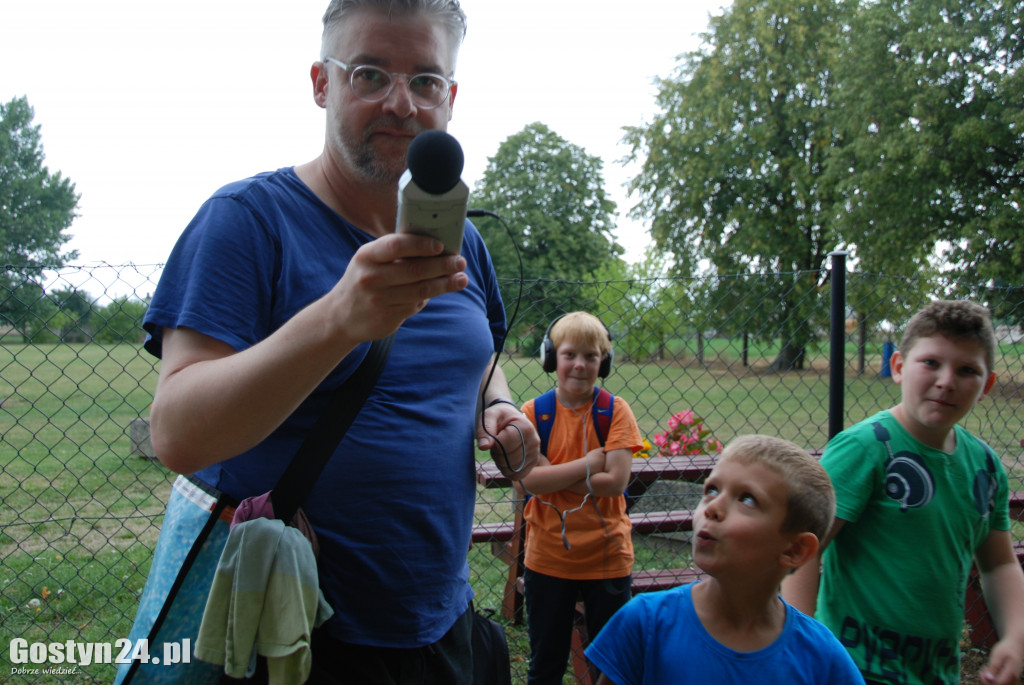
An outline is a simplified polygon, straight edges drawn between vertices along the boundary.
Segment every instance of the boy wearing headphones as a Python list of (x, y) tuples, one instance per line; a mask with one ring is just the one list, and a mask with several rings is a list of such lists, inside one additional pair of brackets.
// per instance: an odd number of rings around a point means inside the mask
[(990, 447), (958, 424), (993, 387), (996, 341), (988, 309), (969, 301), (937, 301), (927, 306), (910, 319), (898, 350), (892, 356), (893, 379), (901, 388), (901, 402), (834, 436), (820, 460), (835, 485), (838, 515), (825, 541), (819, 593), (819, 563), (806, 564), (783, 584), (783, 595), (794, 605), (822, 621), (842, 640), (869, 684), (960, 683), (960, 644), (966, 584), (973, 560), (978, 566), (985, 597), (1001, 640), (992, 649), (980, 682), (1001, 685), (1017, 683), (1024, 663), (1024, 576), (1013, 549), (1008, 511), (1008, 479), (1002, 463)]
[[(609, 408), (599, 401), (598, 379), (609, 375), (613, 353), (608, 330), (597, 317), (585, 312), (573, 312), (557, 318), (549, 327), (541, 347), (542, 367), (557, 376), (552, 415), (538, 415), (537, 399), (526, 402), (522, 409), (534, 425), (552, 421), (546, 449), (534, 468), (521, 482), (529, 497), (525, 510), (527, 529), (525, 548), (525, 600), (531, 651), (528, 684), (561, 684), (569, 656), (576, 601), (582, 596), (588, 635), (594, 638), (610, 617), (630, 599), (633, 556), (630, 524), (624, 494), (630, 480), (632, 454), (642, 447), (642, 435), (629, 405), (621, 397), (614, 397)], [(611, 412), (611, 422), (602, 436), (595, 413)]]

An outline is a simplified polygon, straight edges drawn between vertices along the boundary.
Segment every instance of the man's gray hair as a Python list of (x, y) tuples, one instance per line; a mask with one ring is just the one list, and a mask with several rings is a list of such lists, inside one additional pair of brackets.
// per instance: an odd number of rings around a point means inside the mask
[(454, 69), (457, 54), (467, 30), (467, 19), (465, 14), (457, 0), (331, 0), (323, 18), (324, 31), (323, 36), (322, 58), (329, 56), (325, 52), (327, 48), (328, 34), (339, 25), (343, 24), (347, 16), (360, 9), (372, 9), (384, 12), (390, 17), (394, 14), (420, 13), (435, 18), (447, 28), (452, 55), (451, 69)]

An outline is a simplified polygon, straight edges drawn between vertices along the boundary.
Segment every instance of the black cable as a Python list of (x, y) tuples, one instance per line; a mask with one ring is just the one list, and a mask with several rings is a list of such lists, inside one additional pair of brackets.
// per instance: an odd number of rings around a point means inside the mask
[[(517, 243), (508, 225), (500, 215), (489, 211), (478, 209), (469, 209), (467, 213), (467, 218), (488, 217), (498, 220), (505, 229), (509, 236), (516, 253), (519, 265), (519, 291), (513, 313), (506, 325), (506, 329), (500, 342), (498, 358), (504, 349), (509, 334), (517, 318), (522, 297), (524, 276), (524, 268), (521, 253)], [(522, 458), (519, 466), (514, 468), (504, 446), (497, 437), (488, 431), (484, 415), (487, 409), (486, 403), (486, 392), (491, 382), (499, 360), (496, 359), (481, 390), (481, 424), (485, 433), (499, 446), (506, 468), (510, 474), (518, 474), (524, 470), (527, 462), (524, 439), (521, 431), (513, 424), (509, 424), (519, 432), (522, 451)]]

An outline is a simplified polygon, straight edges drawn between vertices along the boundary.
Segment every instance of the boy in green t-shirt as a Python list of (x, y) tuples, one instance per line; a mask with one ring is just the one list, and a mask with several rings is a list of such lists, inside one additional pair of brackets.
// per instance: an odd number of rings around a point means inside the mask
[(913, 316), (891, 361), (894, 381), (901, 386), (901, 402), (834, 436), (820, 461), (834, 482), (837, 498), (837, 518), (824, 544), (823, 564), (808, 563), (782, 584), (786, 600), (828, 625), (850, 652), (868, 683), (909, 684), (959, 683), (959, 641), (963, 624), (966, 584), (973, 560), (978, 566), (987, 603), (1000, 637), (981, 676), (983, 683), (1017, 684), (1024, 664), (1024, 574), (1013, 550), (1008, 509), (1008, 480), (1002, 464), (990, 447), (957, 424), (994, 385), (995, 336), (987, 309), (966, 301), (936, 301)]

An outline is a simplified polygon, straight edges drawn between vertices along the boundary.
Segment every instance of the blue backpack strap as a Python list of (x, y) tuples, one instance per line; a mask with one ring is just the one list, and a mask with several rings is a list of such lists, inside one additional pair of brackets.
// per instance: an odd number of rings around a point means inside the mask
[[(556, 406), (556, 391), (553, 389), (534, 399), (534, 412), (541, 443), (541, 453), (547, 456), (547, 446), (555, 416)], [(614, 406), (614, 395), (603, 388), (594, 387), (594, 409), (592, 413), (592, 419), (601, 445), (603, 446), (609, 433), (613, 416)]]
[[(594, 405), (592, 415), (595, 427), (601, 446), (604, 447), (611, 426), (614, 409), (614, 396), (602, 387), (600, 388), (595, 388), (595, 394)], [(626, 497), (627, 509), (632, 505), (629, 499), (629, 485), (623, 493)]]
[(547, 449), (548, 441), (555, 416), (556, 404), (556, 399), (555, 390), (553, 389), (534, 399), (534, 413), (541, 443), (541, 453), (547, 457)]
[(614, 408), (614, 396), (602, 387), (600, 388), (595, 387), (595, 393), (594, 408), (592, 416), (595, 427), (601, 446), (603, 447), (610, 430)]

